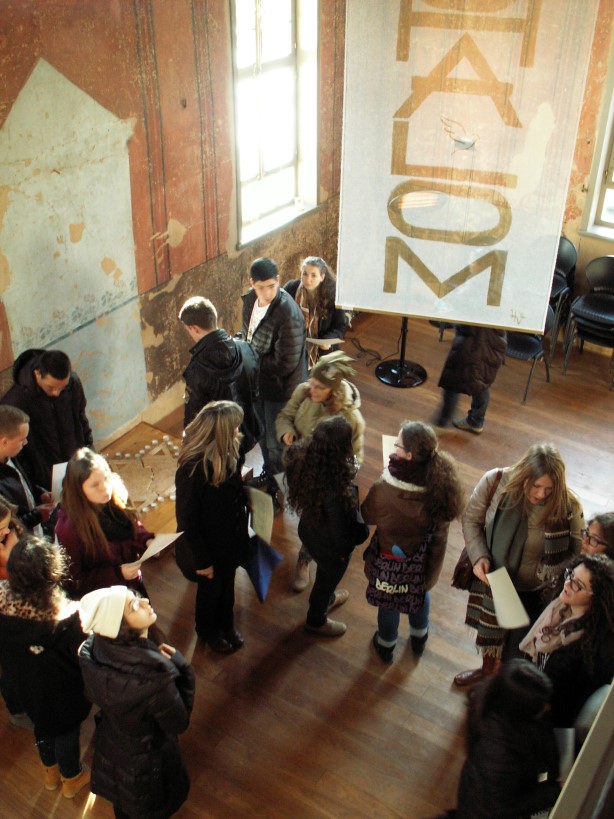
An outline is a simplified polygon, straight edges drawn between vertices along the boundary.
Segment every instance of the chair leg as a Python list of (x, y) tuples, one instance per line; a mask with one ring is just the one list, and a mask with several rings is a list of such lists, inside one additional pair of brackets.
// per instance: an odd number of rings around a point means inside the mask
[(571, 315), (566, 330), (566, 336), (564, 356), (564, 362), (562, 372), (564, 376), (567, 372), (568, 363), (570, 354), (576, 334), (576, 327)]
[(536, 366), (538, 360), (543, 357), (543, 350), (541, 356), (538, 354), (533, 358), (531, 367), (527, 381), (524, 393), (521, 404), (525, 405), (527, 398), (530, 384), (534, 370)]

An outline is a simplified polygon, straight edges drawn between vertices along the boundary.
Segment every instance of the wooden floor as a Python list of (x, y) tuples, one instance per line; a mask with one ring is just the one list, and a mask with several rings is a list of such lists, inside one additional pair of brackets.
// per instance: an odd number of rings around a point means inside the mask
[[(465, 594), (450, 588), (451, 571), (462, 546), (459, 525), (454, 523), (442, 577), (433, 594), (431, 634), (424, 657), (417, 662), (406, 647), (408, 626), (405, 622), (392, 667), (384, 667), (369, 645), (375, 626), (375, 611), (365, 603), (360, 546), (342, 584), (351, 591), (350, 600), (337, 616), (348, 624), (347, 634), (334, 642), (308, 636), (302, 631), (308, 594), (293, 594), (288, 587), (297, 549), (296, 521), (288, 512), (275, 520), (274, 544), (287, 558), (274, 576), (268, 601), (260, 606), (241, 569), (237, 583), (237, 623), (247, 639), (244, 649), (229, 657), (216, 656), (196, 642), (192, 629), (193, 586), (182, 578), (169, 555), (146, 565), (144, 572), (153, 603), (170, 638), (192, 661), (197, 672), (198, 690), (191, 725), (181, 742), (193, 782), (190, 797), (178, 817), (428, 817), (453, 804), (463, 756), (462, 730), (465, 696), (451, 685), (454, 673), (475, 663), (472, 638), (463, 625)], [(608, 392), (608, 359), (596, 353), (573, 351), (568, 376), (562, 377), (560, 348), (554, 359), (551, 384), (545, 382), (543, 364), (536, 371), (526, 407), (519, 404), (529, 370), (526, 362), (510, 361), (501, 371), (493, 391), (484, 433), (479, 437), (456, 431), (443, 433), (440, 444), (457, 458), (467, 492), (487, 468), (513, 463), (532, 442), (550, 440), (560, 448), (566, 461), (569, 485), (577, 491), (588, 513), (614, 508), (613, 437), (614, 393)], [(432, 419), (439, 402), (438, 377), (452, 337), (449, 330), (441, 344), (431, 324), (411, 320), (407, 356), (425, 366), (429, 375), (426, 384), (410, 391), (386, 387), (376, 380), (368, 355), (357, 359), (355, 381), (361, 393), (367, 426), (365, 462), (358, 479), (362, 496), (381, 471), (381, 433), (395, 434), (403, 418)], [(80, 794), (72, 805), (57, 794), (44, 792), (31, 733), (7, 727), (6, 712), (0, 705), (0, 817), (111, 817), (109, 804)], [(366, 315), (358, 320), (349, 336), (386, 357), (395, 357), (400, 319)], [(85, 759), (91, 759), (92, 718), (81, 731)], [(160, 426), (165, 432), (180, 433), (180, 410)], [(350, 340), (344, 350), (357, 354)]]

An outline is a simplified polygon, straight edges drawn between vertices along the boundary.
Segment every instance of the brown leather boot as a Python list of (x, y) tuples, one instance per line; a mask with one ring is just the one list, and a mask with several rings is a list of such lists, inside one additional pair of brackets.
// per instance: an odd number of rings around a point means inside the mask
[(483, 655), (482, 665), (480, 669), (466, 670), (461, 672), (454, 677), (454, 684), (460, 687), (464, 687), (472, 685), (478, 682), (488, 676), (495, 674), (498, 670), (501, 663), (500, 659), (491, 655)]

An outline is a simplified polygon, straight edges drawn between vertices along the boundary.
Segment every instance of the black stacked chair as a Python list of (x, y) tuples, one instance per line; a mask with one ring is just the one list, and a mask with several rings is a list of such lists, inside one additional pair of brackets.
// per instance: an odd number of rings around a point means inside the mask
[(577, 250), (571, 241), (562, 235), (559, 241), (559, 246), (549, 301), (554, 311), (554, 320), (550, 337), (550, 346), (547, 364), (551, 365), (557, 342), (560, 328), (566, 320), (569, 308), (574, 283), (577, 258)]
[(603, 256), (593, 260), (587, 265), (585, 273), (590, 289), (589, 293), (575, 299), (571, 306), (564, 342), (565, 349), (563, 374), (566, 374), (570, 355), (575, 338), (579, 338), (579, 347), (581, 353), (585, 341), (613, 350), (610, 360), (610, 391), (614, 388), (614, 256)]
[(516, 359), (532, 362), (523, 397), (521, 403), (525, 405), (527, 398), (530, 384), (537, 362), (543, 359), (546, 371), (546, 381), (550, 382), (550, 372), (548, 359), (544, 355), (543, 339), (552, 329), (555, 317), (554, 309), (549, 304), (543, 334), (533, 334), (509, 331), (507, 335), (507, 348), (506, 355)]

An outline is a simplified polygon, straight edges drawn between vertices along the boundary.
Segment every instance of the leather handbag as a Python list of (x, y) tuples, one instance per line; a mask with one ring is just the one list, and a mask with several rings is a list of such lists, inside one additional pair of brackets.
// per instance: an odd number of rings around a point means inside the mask
[[(451, 586), (461, 590), (469, 591), (473, 580), (473, 566), (467, 552), (466, 547), (463, 547), (459, 558), (453, 572)], [(487, 510), (491, 503), (502, 476), (502, 470), (498, 470), (495, 480), (489, 492), (486, 507)]]

